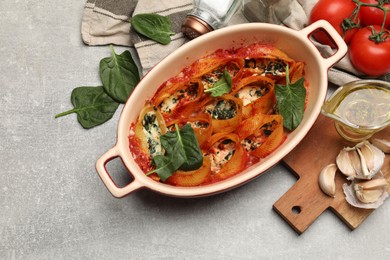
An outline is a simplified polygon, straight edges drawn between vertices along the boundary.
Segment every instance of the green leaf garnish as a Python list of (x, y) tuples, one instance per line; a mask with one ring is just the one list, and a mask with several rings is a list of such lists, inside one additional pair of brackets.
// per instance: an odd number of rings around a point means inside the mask
[(286, 85), (275, 84), (275, 93), (277, 101), (278, 112), (282, 115), (283, 119), (283, 123), (284, 127), (291, 131), (298, 127), (303, 118), (304, 110), (306, 95), (306, 90), (304, 86), (304, 79), (303, 77), (298, 80), (294, 83), (290, 83), (289, 76), (289, 68), (287, 65), (286, 70)]
[(121, 103), (125, 103), (133, 90), (140, 80), (138, 69), (129, 51), (124, 51), (121, 55), (116, 54), (114, 50), (111, 45), (112, 54), (111, 57), (104, 58), (100, 61), (99, 68), (100, 77), (102, 81), (105, 90), (112, 98)]
[(174, 173), (177, 169), (188, 171), (199, 169), (203, 162), (203, 156), (194, 132), (190, 124), (186, 124), (179, 130), (178, 125), (175, 125), (175, 130), (168, 132), (164, 135), (160, 136), (161, 145), (165, 149), (166, 153), (165, 155), (158, 155), (153, 157), (152, 161), (156, 165), (156, 169), (151, 171), (147, 175), (157, 173), (161, 180), (164, 181)]
[(153, 173), (157, 173), (157, 174), (163, 182), (164, 181), (172, 175), (178, 168), (177, 163), (183, 163), (181, 162), (183, 161), (178, 158), (174, 159), (170, 157), (162, 155), (157, 155), (153, 157), (153, 162), (156, 166), (156, 169), (146, 174), (147, 175), (149, 175)]
[(76, 88), (72, 91), (71, 98), (71, 102), (75, 108), (70, 110), (56, 115), (55, 118), (65, 116), (73, 113), (77, 113), (77, 118), (79, 122), (84, 128), (88, 129), (94, 127), (103, 123), (111, 119), (120, 104), (111, 98), (104, 90), (102, 86), (97, 87), (80, 87)]
[(232, 85), (232, 79), (230, 75), (226, 69), (225, 69), (222, 76), (220, 80), (214, 84), (211, 88), (205, 90), (204, 92), (211, 92), (211, 96), (214, 97), (218, 97), (230, 92)]
[(172, 31), (171, 20), (167, 17), (156, 14), (145, 13), (143, 14), (138, 14), (132, 17), (131, 24), (135, 31), (151, 39), (164, 45), (170, 44), (171, 40), (170, 35), (176, 34)]

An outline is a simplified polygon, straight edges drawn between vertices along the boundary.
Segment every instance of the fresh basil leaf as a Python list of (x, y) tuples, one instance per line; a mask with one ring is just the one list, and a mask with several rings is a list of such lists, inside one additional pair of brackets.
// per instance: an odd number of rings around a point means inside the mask
[(284, 127), (291, 131), (298, 127), (303, 118), (304, 110), (306, 95), (306, 90), (304, 86), (304, 79), (303, 77), (291, 84), (289, 78), (289, 71), (287, 65), (286, 70), (286, 85), (275, 84), (275, 93), (277, 101), (278, 112), (282, 115), (283, 119), (283, 123)]
[(177, 124), (175, 131), (168, 132), (160, 137), (161, 144), (165, 150), (166, 155), (158, 155), (153, 157), (153, 163), (156, 165), (156, 169), (146, 174), (148, 175), (154, 172), (158, 174), (162, 181), (164, 181), (178, 169), (188, 171), (199, 169), (202, 165), (203, 161), (203, 156), (194, 132), (190, 124), (187, 124), (179, 130)]
[(171, 40), (170, 36), (175, 34), (172, 30), (171, 22), (169, 18), (161, 15), (148, 13), (138, 14), (132, 17), (131, 24), (135, 31), (151, 39), (164, 45), (170, 44)]
[(100, 61), (99, 68), (100, 77), (102, 81), (105, 90), (112, 98), (121, 103), (125, 103), (131, 93), (139, 82), (140, 80), (138, 69), (129, 51), (127, 50), (120, 55), (116, 54), (112, 46), (111, 47), (112, 53), (111, 57), (104, 58)]
[(219, 81), (214, 84), (211, 88), (205, 90), (204, 92), (211, 92), (211, 96), (214, 97), (218, 97), (230, 92), (232, 85), (232, 79), (230, 75), (227, 70), (224, 70), (223, 75)]
[(61, 117), (73, 113), (77, 113), (77, 117), (78, 121), (84, 128), (88, 129), (94, 127), (103, 123), (111, 119), (120, 104), (111, 98), (104, 90), (102, 86), (94, 87), (87, 87), (83, 86), (74, 89), (71, 94), (71, 102), (75, 108), (70, 110), (56, 115), (55, 118)]

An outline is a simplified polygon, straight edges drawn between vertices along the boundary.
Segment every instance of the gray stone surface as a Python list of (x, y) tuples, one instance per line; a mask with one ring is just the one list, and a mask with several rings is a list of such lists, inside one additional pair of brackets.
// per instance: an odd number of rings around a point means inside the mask
[[(300, 237), (272, 210), (272, 206), (295, 182), (293, 175), (283, 165), (278, 165), (259, 178), (237, 189), (211, 197), (195, 199), (181, 199), (165, 197), (144, 189), (122, 199), (115, 199), (108, 192), (100, 180), (95, 170), (95, 161), (115, 143), (119, 110), (112, 120), (103, 125), (90, 130), (81, 129), (74, 115), (54, 120), (54, 114), (70, 109), (70, 94), (73, 88), (82, 85), (99, 85), (98, 64), (100, 59), (110, 54), (108, 47), (88, 47), (83, 44), (80, 37), (80, 25), (84, 1), (33, 1), (1, 0), (0, 5), (0, 244), (0, 259), (241, 259), (390, 259), (390, 208), (388, 203), (377, 210), (355, 231), (351, 231), (330, 211), (326, 212)], [(130, 180), (120, 161), (113, 160), (108, 167), (120, 184)]]

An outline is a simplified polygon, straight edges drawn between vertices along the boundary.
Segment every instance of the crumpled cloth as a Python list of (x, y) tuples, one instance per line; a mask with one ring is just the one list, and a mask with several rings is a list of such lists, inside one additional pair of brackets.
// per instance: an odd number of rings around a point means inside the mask
[[(143, 76), (154, 66), (166, 56), (184, 44), (189, 41), (181, 32), (181, 25), (184, 20), (186, 15), (192, 8), (192, 0), (87, 0), (84, 10), (81, 27), (81, 34), (83, 42), (88, 45), (104, 45), (111, 44), (131, 47), (136, 49), (138, 56)], [(162, 45), (136, 33), (131, 27), (131, 17), (139, 13), (156, 13), (164, 16), (168, 16), (172, 23), (172, 28), (175, 33), (171, 38), (171, 43), (167, 45)], [(311, 10), (318, 0), (293, 0), (291, 8), (291, 14), (283, 21), (283, 25), (296, 30), (300, 30), (308, 25), (308, 20)], [(351, 64), (347, 54), (344, 58), (329, 70), (328, 77), (329, 81), (336, 85), (341, 85), (364, 77), (355, 70)], [(227, 26), (249, 22), (239, 10), (229, 22)], [(330, 47), (316, 43), (316, 46), (323, 55), (330, 54), (334, 52)], [(390, 73), (379, 78), (390, 82)]]

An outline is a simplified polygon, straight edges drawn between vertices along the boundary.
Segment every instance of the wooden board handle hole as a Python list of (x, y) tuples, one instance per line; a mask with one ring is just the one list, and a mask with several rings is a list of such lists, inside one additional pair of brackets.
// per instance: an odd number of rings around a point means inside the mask
[(293, 206), (291, 210), (292, 210), (293, 213), (297, 215), (301, 213), (301, 207), (299, 206)]

